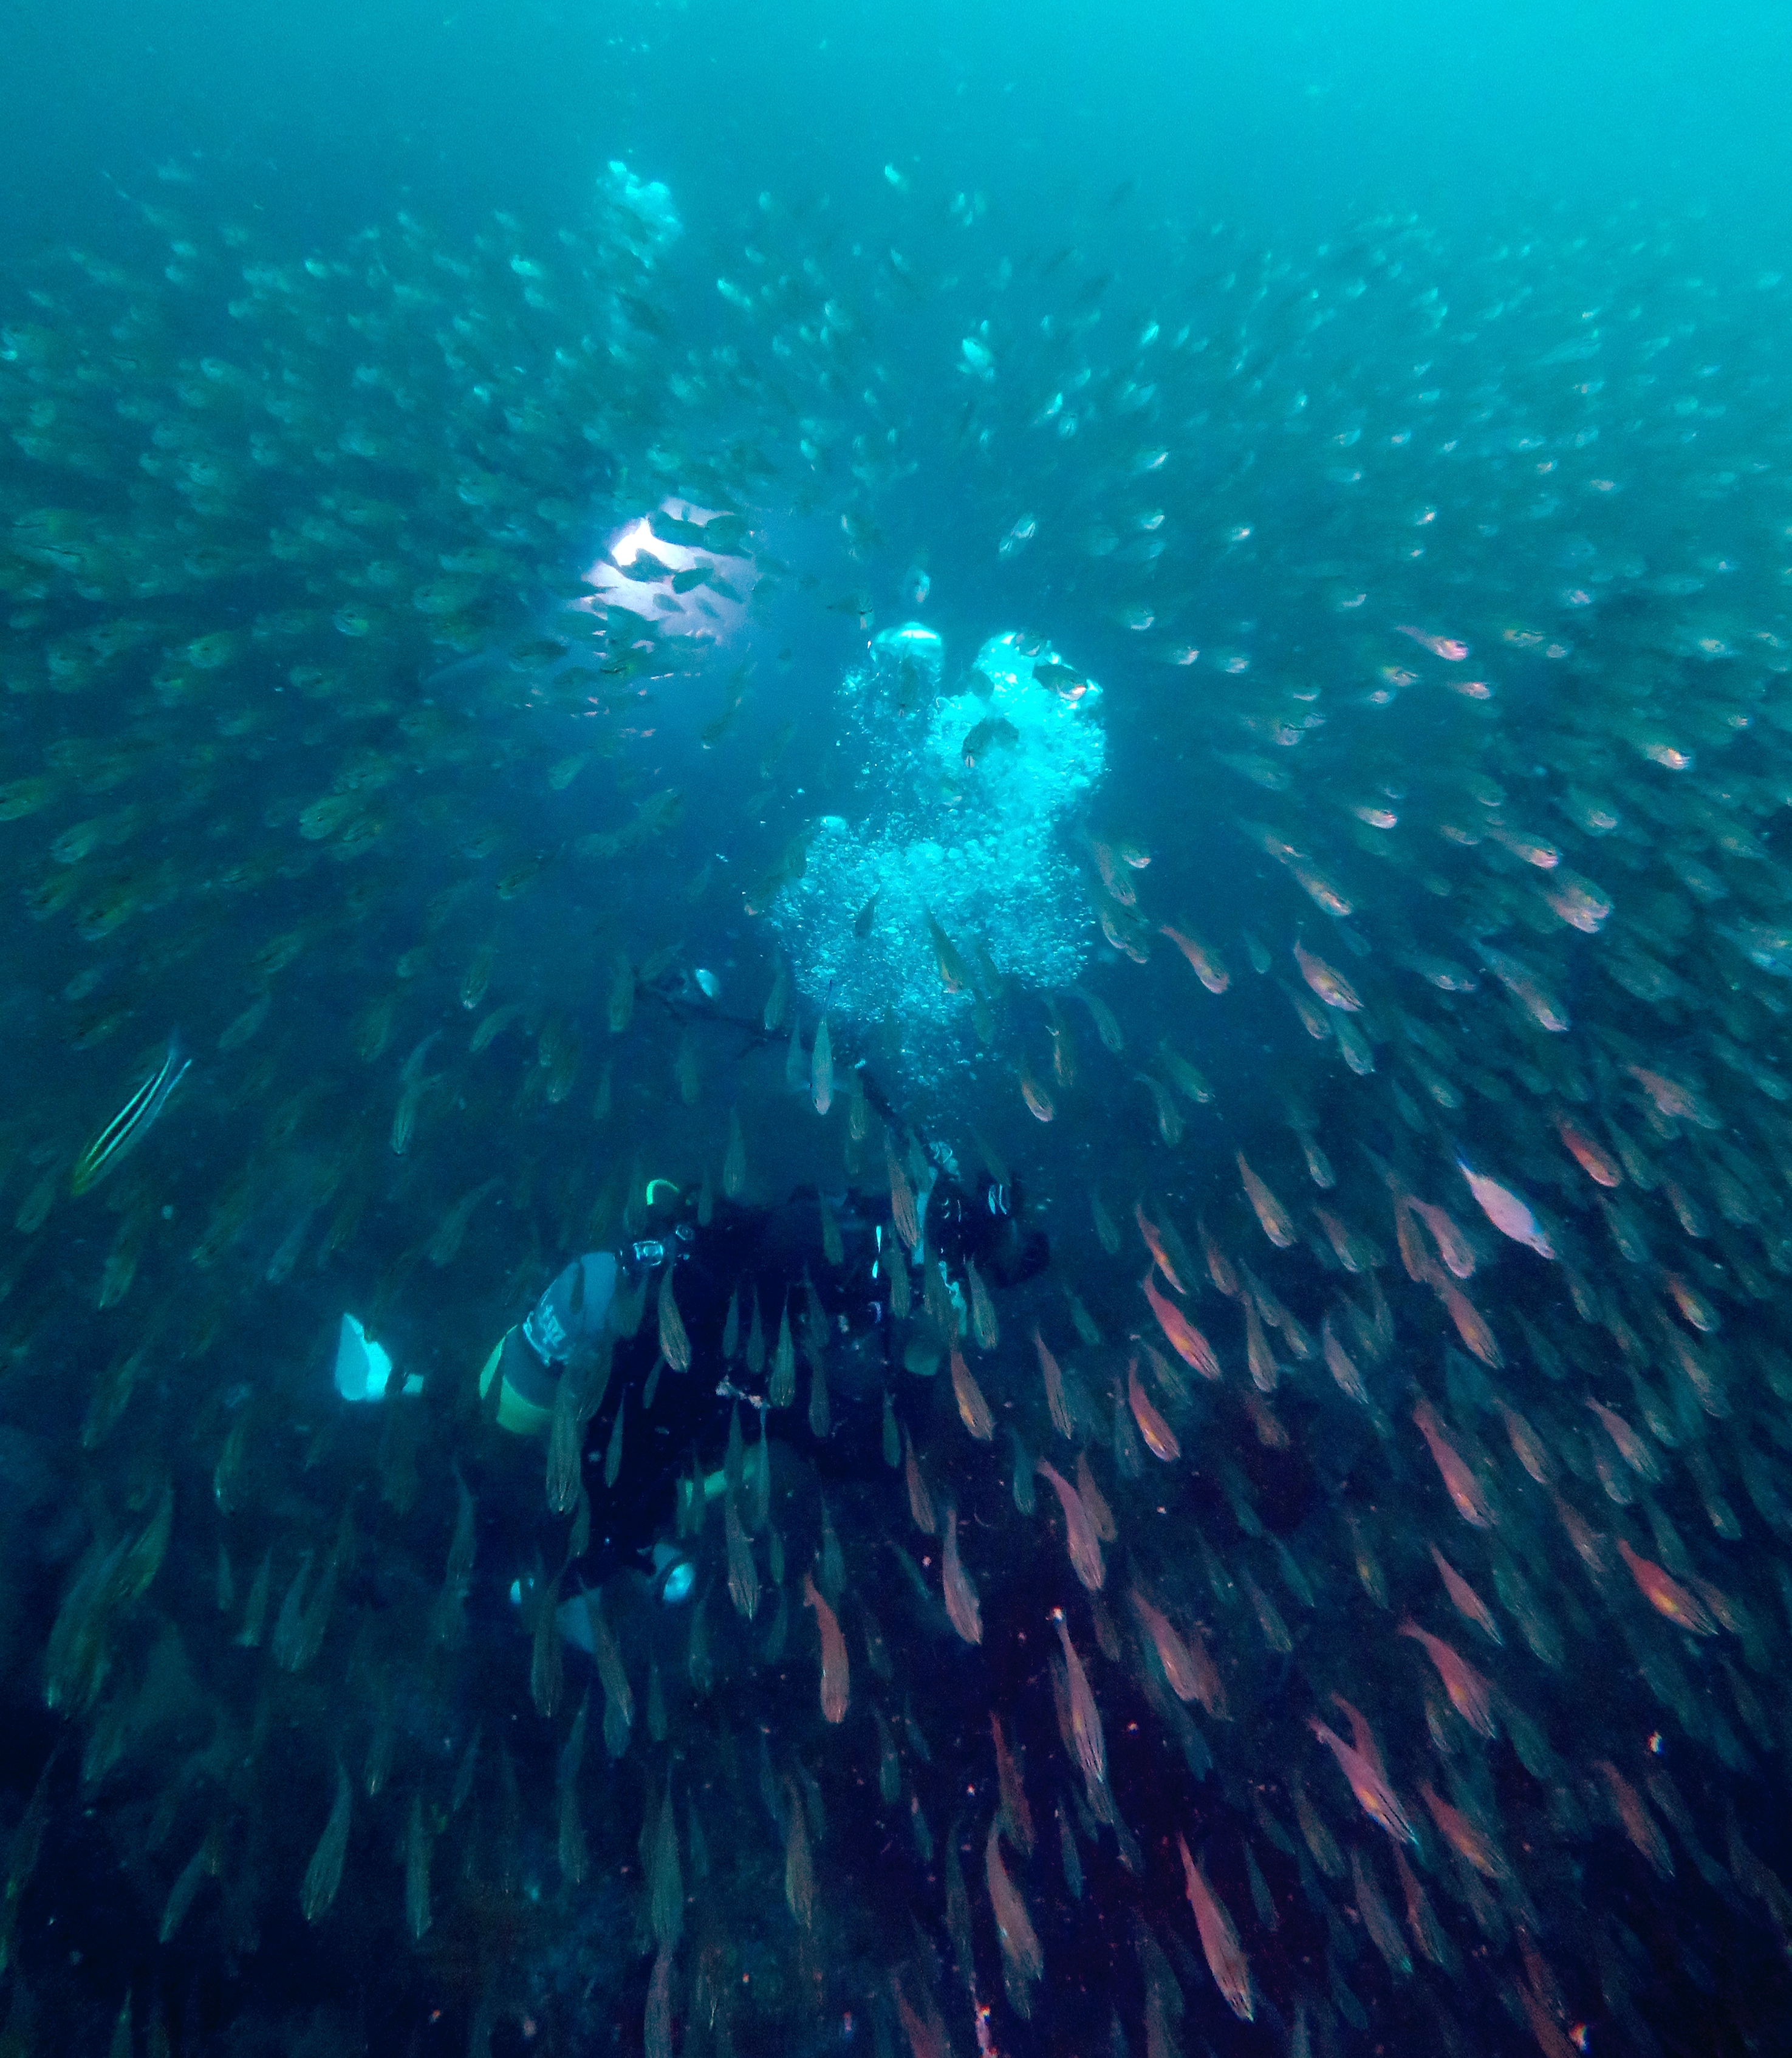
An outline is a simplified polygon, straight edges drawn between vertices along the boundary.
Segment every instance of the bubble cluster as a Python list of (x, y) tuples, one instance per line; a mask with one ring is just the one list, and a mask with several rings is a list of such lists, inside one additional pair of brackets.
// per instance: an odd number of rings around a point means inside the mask
[[(847, 746), (865, 753), (859, 793), (879, 798), (856, 818), (824, 816), (809, 849), (806, 869), (781, 895), (773, 916), (805, 997), (841, 1015), (871, 1021), (890, 1012), (909, 1027), (968, 1027), (975, 995), (948, 989), (931, 939), (929, 915), (967, 956), (977, 986), (1045, 988), (1072, 984), (1085, 964), (1094, 932), (1068, 845), (1068, 821), (1101, 783), (1106, 756), (1100, 688), (1071, 672), (1045, 641), (1011, 631), (987, 639), (957, 693), (940, 692), (944, 649), (934, 633), (912, 623), (876, 639), (868, 664), (843, 679), (839, 695)], [(1045, 682), (1042, 671), (1075, 681), (1069, 692)]]

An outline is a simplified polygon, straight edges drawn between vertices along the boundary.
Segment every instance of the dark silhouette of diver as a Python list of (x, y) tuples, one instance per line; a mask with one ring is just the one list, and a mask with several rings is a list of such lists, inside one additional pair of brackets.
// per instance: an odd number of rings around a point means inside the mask
[[(826, 1438), (814, 1438), (802, 1408), (772, 1410), (767, 1426), (773, 1437), (798, 1436), (822, 1473), (867, 1475), (880, 1464), (884, 1393), (896, 1389), (899, 1356), (889, 1311), (893, 1266), (908, 1265), (914, 1307), (924, 1301), (916, 1259), (901, 1249), (889, 1224), (888, 1198), (850, 1191), (829, 1202), (841, 1243), (839, 1263), (827, 1261), (819, 1193), (808, 1186), (770, 1209), (717, 1202), (707, 1225), (698, 1226), (695, 1202), (658, 1179), (642, 1195), (646, 1232), (619, 1250), (588, 1252), (568, 1264), (491, 1352), (480, 1377), (484, 1408), (502, 1430), (546, 1439), (560, 1384), (579, 1353), (610, 1349), (610, 1373), (582, 1444), (593, 1518), (587, 1568), (596, 1576), (654, 1551), (661, 1594), (674, 1602), (689, 1593), (691, 1574), (672, 1543), (677, 1492), (720, 1465), (734, 1408), (764, 1410), (781, 1315), (787, 1308), (793, 1336), (809, 1329), (824, 1356), (830, 1421)], [(992, 1290), (1017, 1284), (1043, 1268), (1050, 1255), (1043, 1231), (1026, 1226), (1016, 1188), (986, 1176), (968, 1184), (941, 1171), (917, 1195), (922, 1233), (917, 1258), (942, 1265), (948, 1292), (959, 1293), (970, 1261)], [(675, 1371), (662, 1353), (655, 1304), (667, 1270), (690, 1351), (688, 1369)], [(766, 1346), (763, 1370), (750, 1373), (742, 1350), (724, 1355), (732, 1301), (738, 1340), (745, 1339), (756, 1301)], [(625, 1411), (622, 1464), (613, 1484), (598, 1476), (619, 1409)]]

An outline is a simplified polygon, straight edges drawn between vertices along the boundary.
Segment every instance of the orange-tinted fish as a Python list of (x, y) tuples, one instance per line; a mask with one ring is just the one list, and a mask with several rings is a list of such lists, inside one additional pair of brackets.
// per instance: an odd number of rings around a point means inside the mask
[(1086, 1449), (1079, 1452), (1076, 1464), (1076, 1492), (1087, 1512), (1099, 1541), (1114, 1542), (1118, 1532), (1112, 1512), (1095, 1477)]
[(1462, 1616), (1480, 1629), (1496, 1645), (1503, 1644), (1503, 1637), (1492, 1614), (1471, 1584), (1452, 1567), (1433, 1544), (1430, 1551), (1453, 1606)]
[(1130, 1361), (1128, 1369), (1128, 1400), (1142, 1438), (1153, 1455), (1166, 1463), (1172, 1463), (1180, 1457), (1181, 1448), (1178, 1439), (1144, 1390), (1138, 1377), (1137, 1357)]
[(1325, 1361), (1337, 1386), (1347, 1396), (1361, 1404), (1367, 1404), (1369, 1396), (1360, 1371), (1338, 1338), (1333, 1327), (1331, 1312), (1329, 1309), (1322, 1319), (1321, 1341)]
[(986, 1400), (955, 1341), (950, 1349), (951, 1373), (955, 1399), (965, 1427), (978, 1440), (988, 1440), (994, 1436), (993, 1420)]
[(1639, 1591), (1660, 1615), (1694, 1635), (1715, 1635), (1718, 1626), (1702, 1602), (1691, 1591), (1670, 1576), (1659, 1565), (1639, 1555), (1624, 1539), (1619, 1539), (1618, 1548)]
[(1266, 1448), (1278, 1449), (1289, 1448), (1290, 1439), (1287, 1430), (1281, 1422), (1267, 1397), (1254, 1389), (1246, 1390), (1241, 1397), (1260, 1444)]
[(889, 1182), (894, 1226), (904, 1247), (912, 1252), (920, 1241), (919, 1219), (912, 1188), (893, 1142), (887, 1135), (885, 1143), (887, 1172)]
[(1566, 870), (1556, 872), (1548, 884), (1540, 888), (1544, 900), (1560, 920), (1585, 934), (1597, 935), (1614, 910), (1611, 898), (1591, 881)]
[(1659, 1324), (1658, 1333), (1675, 1365), (1693, 1388), (1706, 1413), (1722, 1418), (1732, 1412), (1715, 1367), (1701, 1355), (1691, 1339), (1663, 1317)]
[(1412, 625), (1396, 625), (1396, 632), (1408, 637), (1418, 643), (1434, 656), (1446, 662), (1455, 662), (1465, 660), (1470, 654), (1470, 647), (1465, 642), (1424, 631)]
[(1473, 1248), (1444, 1208), (1408, 1195), (1405, 1204), (1430, 1229), (1446, 1268), (1458, 1281), (1472, 1277), (1476, 1264)]
[(1206, 990), (1215, 995), (1226, 992), (1230, 983), (1229, 972), (1218, 957), (1194, 936), (1164, 924), (1158, 930), (1181, 950)]
[(1432, 1263), (1426, 1252), (1410, 1195), (1397, 1190), (1394, 1199), (1397, 1243), (1403, 1265), (1409, 1277), (1416, 1282), (1424, 1281)]
[(1038, 1979), (1043, 1973), (1043, 1951), (1020, 1895), (1006, 1871), (999, 1851), (999, 1824), (992, 1822), (986, 1841), (986, 1878), (999, 1941), (1006, 1964), (1014, 1977), (1009, 1985)]
[(1157, 1226), (1144, 1214), (1142, 1202), (1135, 1202), (1134, 1215), (1141, 1235), (1155, 1263), (1172, 1289), (1179, 1294), (1186, 1294), (1187, 1289), (1179, 1278), (1165, 1245), (1162, 1235)]
[(1594, 1767), (1601, 1775), (1629, 1840), (1663, 1878), (1672, 1878), (1675, 1870), (1671, 1854), (1663, 1832), (1638, 1792), (1609, 1759), (1594, 1760)]
[(1036, 1324), (1032, 1333), (1052, 1420), (1059, 1432), (1068, 1440), (1075, 1440), (1075, 1425), (1069, 1410), (1061, 1367), (1044, 1341)]
[(1051, 1096), (1033, 1075), (1023, 1055), (1019, 1062), (1019, 1079), (1023, 1098), (1029, 1110), (1040, 1123), (1049, 1123), (1055, 1118), (1055, 1106)]
[(1381, 1778), (1387, 1778), (1385, 1762), (1372, 1726), (1362, 1713), (1341, 1693), (1334, 1690), (1330, 1696), (1331, 1702), (1345, 1714), (1351, 1727), (1353, 1746)]
[(1579, 2047), (1570, 2040), (1541, 1999), (1528, 1984), (1515, 1981), (1512, 1985), (1534, 2036), (1544, 2058), (1575, 2058)]
[(1396, 1867), (1405, 1901), (1409, 1925), (1424, 1955), (1433, 1964), (1443, 1967), (1449, 1962), (1447, 1941), (1423, 1888), (1417, 1878), (1399, 1845), (1393, 1847)]
[(1293, 1225), (1285, 1210), (1266, 1184), (1250, 1166), (1241, 1151), (1235, 1157), (1246, 1194), (1267, 1238), (1277, 1248), (1289, 1248), (1296, 1240)]
[(1501, 822), (1488, 822), (1486, 831), (1489, 839), (1525, 863), (1544, 871), (1555, 871), (1560, 864), (1560, 852), (1554, 845), (1540, 837), (1512, 829)]
[(1323, 912), (1339, 920), (1347, 918), (1353, 911), (1353, 904), (1329, 876), (1311, 864), (1298, 857), (1290, 856), (1284, 860), (1289, 871), (1305, 892)]
[(1453, 1504), (1464, 1520), (1476, 1528), (1494, 1527), (1494, 1515), (1470, 1468), (1444, 1434), (1440, 1423), (1428, 1401), (1421, 1398), (1414, 1408), (1412, 1418), (1424, 1437)]
[(1476, 1306), (1452, 1281), (1433, 1267), (1428, 1273), (1428, 1281), (1442, 1300), (1463, 1344), (1480, 1362), (1493, 1369), (1500, 1369), (1504, 1363), (1503, 1354), (1492, 1331)]
[(1083, 1584), (1091, 1592), (1100, 1590), (1106, 1573), (1100, 1545), (1089, 1511), (1075, 1488), (1042, 1458), (1035, 1461), (1035, 1472), (1046, 1479), (1057, 1493), (1066, 1521), (1067, 1548), (1072, 1565)]
[(948, 1615), (958, 1635), (969, 1644), (981, 1643), (983, 1633), (978, 1599), (974, 1585), (962, 1563), (958, 1547), (956, 1508), (948, 1508), (943, 1558), (943, 1591)]
[(1586, 1405), (1599, 1420), (1627, 1467), (1646, 1484), (1655, 1484), (1661, 1479), (1660, 1468), (1644, 1439), (1619, 1415), (1588, 1396)]
[(1336, 1185), (1335, 1172), (1309, 1126), (1291, 1114), (1289, 1123), (1301, 1146), (1309, 1177), (1315, 1186), (1322, 1191), (1329, 1191)]
[(1376, 1261), (1373, 1246), (1330, 1209), (1317, 1204), (1313, 1211), (1336, 1258), (1346, 1273), (1358, 1275)]
[(1660, 1182), (1684, 1234), (1696, 1240), (1703, 1240), (1708, 1234), (1708, 1225), (1703, 1210), (1693, 1196), (1677, 1178), (1664, 1175)]
[(669, 1264), (662, 1277), (656, 1302), (659, 1348), (673, 1372), (686, 1371), (691, 1363), (691, 1345), (673, 1293), (673, 1269)]
[[(892, 1972), (891, 1984), (899, 2021), (908, 2041), (912, 2058), (944, 2058), (951, 2048), (944, 2023), (931, 1993), (924, 1992), (920, 2010), (912, 2004), (902, 1985), (900, 1969)], [(966, 1925), (968, 1929), (968, 1912), (967, 1909)]]
[(1255, 1297), (1247, 1293), (1243, 1297), (1246, 1332), (1247, 1362), (1254, 1385), (1260, 1393), (1273, 1393), (1278, 1383), (1280, 1368), (1265, 1333)]
[(1502, 1402), (1500, 1410), (1513, 1452), (1528, 1475), (1540, 1485), (1550, 1486), (1556, 1475), (1546, 1448), (1533, 1427), (1524, 1416)]
[(1275, 983), (1293, 1007), (1309, 1035), (1317, 1041), (1325, 1041), (1330, 1033), (1329, 1019), (1326, 1011), (1317, 1003), (1308, 994), (1293, 987), (1278, 978)]
[(1067, 1674), (1073, 1742), (1079, 1764), (1092, 1788), (1102, 1786), (1106, 1782), (1105, 1744), (1101, 1718), (1079, 1657), (1069, 1635), (1063, 1609), (1054, 1608), (1051, 1617), (1059, 1630)]
[(970, 973), (963, 958), (930, 909), (925, 910), (927, 924), (936, 953), (937, 969), (947, 993), (964, 991), (971, 984)]
[(1222, 1375), (1219, 1362), (1204, 1337), (1171, 1302), (1154, 1289), (1149, 1270), (1142, 1283), (1146, 1298), (1167, 1340), (1181, 1360), (1209, 1379), (1218, 1380)]
[(1383, 1772), (1357, 1749), (1347, 1743), (1318, 1718), (1309, 1717), (1309, 1726), (1332, 1753), (1364, 1811), (1397, 1841), (1417, 1844), (1416, 1833)]
[(1603, 1583), (1607, 1568), (1601, 1537), (1591, 1528), (1577, 1510), (1554, 1488), (1549, 1490), (1552, 1504), (1579, 1559), (1596, 1583)]
[(1565, 1033), (1571, 1025), (1564, 1011), (1530, 969), (1516, 959), (1489, 945), (1477, 942), (1475, 946), (1480, 958), (1536, 1024), (1550, 1033)]
[(1348, 1012), (1361, 1011), (1362, 1003), (1348, 981), (1334, 967), (1310, 952), (1297, 940), (1293, 947), (1293, 955), (1308, 987), (1327, 1007)]
[(1712, 1333), (1719, 1327), (1718, 1317), (1707, 1301), (1679, 1274), (1671, 1271), (1665, 1273), (1663, 1280), (1684, 1320), (1703, 1333)]
[(1035, 1831), (1031, 1809), (1015, 1758), (1008, 1746), (999, 1717), (991, 1711), (991, 1726), (997, 1763), (999, 1792), (1000, 1798), (1000, 1826), (1011, 1841), (1023, 1853), (1030, 1854), (1035, 1844)]
[(1136, 889), (1126, 876), (1111, 848), (1101, 840), (1088, 839), (1088, 845), (1103, 885), (1110, 895), (1122, 907), (1130, 908), (1136, 904)]
[(916, 1460), (912, 1438), (904, 1429), (904, 1436), (905, 1483), (909, 1499), (912, 1517), (922, 1534), (932, 1536), (936, 1532), (936, 1520), (932, 1502)]
[(1377, 1949), (1396, 1977), (1403, 1979), (1411, 1975), (1413, 1960), (1384, 1896), (1373, 1866), (1360, 1847), (1353, 1846), (1350, 1863), (1358, 1915)]
[(1397, 1634), (1421, 1642), (1436, 1667), (1452, 1705), (1469, 1726), (1491, 1740), (1496, 1734), (1491, 1709), (1491, 1691), (1488, 1681), (1470, 1665), (1447, 1643), (1425, 1631), (1409, 1618), (1400, 1625)]
[(849, 1701), (849, 1667), (847, 1647), (836, 1615), (815, 1586), (812, 1575), (805, 1571), (802, 1582), (805, 1604), (815, 1609), (820, 1636), (822, 1662), (821, 1695), (823, 1714), (829, 1723), (839, 1723), (844, 1719)]
[(1497, 1880), (1508, 1876), (1510, 1869), (1489, 1840), (1468, 1817), (1439, 1798), (1428, 1782), (1421, 1782), (1420, 1793), (1441, 1834), (1467, 1862), (1488, 1878)]
[(1247, 2021), (1254, 2020), (1254, 2011), (1247, 1962), (1233, 1921), (1189, 1851), (1186, 1840), (1179, 1834), (1178, 1841), (1185, 1873), (1186, 1891), (1196, 1919), (1207, 1962), (1223, 1996), (1236, 2016)]
[(1240, 1290), (1235, 1271), (1230, 1261), (1206, 1230), (1204, 1221), (1198, 1218), (1198, 1229), (1202, 1247), (1202, 1255), (1210, 1277), (1217, 1289), (1229, 1297), (1237, 1297)]
[(1154, 1606), (1135, 1587), (1130, 1590), (1130, 1598), (1146, 1628), (1172, 1690), (1184, 1702), (1198, 1698), (1210, 1715), (1223, 1719), (1226, 1711), (1223, 1686), (1203, 1640), (1197, 1631), (1192, 1642), (1185, 1642), (1164, 1613)]
[(1559, 1113), (1552, 1118), (1562, 1143), (1587, 1175), (1603, 1188), (1614, 1188), (1623, 1182), (1623, 1171), (1611, 1155), (1573, 1124), (1565, 1115)]
[(973, 1258), (967, 1258), (967, 1285), (971, 1306), (972, 1333), (979, 1348), (986, 1351), (995, 1349), (999, 1339), (999, 1322), (993, 1301)]
[(1692, 1089), (1664, 1075), (1631, 1063), (1623, 1068), (1643, 1089), (1660, 1114), (1672, 1118), (1687, 1120), (1705, 1130), (1715, 1130), (1721, 1125), (1703, 1100)]

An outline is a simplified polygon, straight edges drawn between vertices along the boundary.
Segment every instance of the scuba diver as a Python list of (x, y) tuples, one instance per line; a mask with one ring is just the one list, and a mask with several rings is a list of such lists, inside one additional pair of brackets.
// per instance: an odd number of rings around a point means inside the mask
[[(570, 1262), (488, 1355), (479, 1387), (488, 1416), (516, 1437), (547, 1437), (563, 1379), (589, 1377), (598, 1400), (584, 1428), (582, 1453), (591, 1507), (590, 1555), (597, 1573), (652, 1557), (655, 1591), (670, 1604), (689, 1595), (695, 1570), (674, 1541), (679, 1499), (702, 1479), (706, 1500), (722, 1492), (721, 1465), (734, 1411), (810, 1437), (806, 1454), (823, 1476), (864, 1476), (881, 1465), (884, 1403), (904, 1359), (912, 1370), (936, 1370), (944, 1354), (924, 1321), (914, 1325), (904, 1354), (889, 1314), (895, 1266), (943, 1265), (942, 1286), (960, 1306), (969, 1263), (991, 1289), (1015, 1285), (1044, 1268), (1050, 1253), (1043, 1231), (1026, 1226), (1017, 1189), (986, 1176), (969, 1185), (932, 1168), (916, 1198), (922, 1240), (911, 1257), (888, 1227), (888, 1202), (851, 1191), (824, 1206), (816, 1187), (801, 1187), (769, 1210), (718, 1202), (703, 1225), (694, 1202), (662, 1179), (646, 1188), (644, 1233), (617, 1251), (587, 1252)], [(791, 1349), (809, 1362), (809, 1412), (771, 1406), (775, 1358)], [(910, 1289), (918, 1313), (924, 1296), (918, 1281)]]

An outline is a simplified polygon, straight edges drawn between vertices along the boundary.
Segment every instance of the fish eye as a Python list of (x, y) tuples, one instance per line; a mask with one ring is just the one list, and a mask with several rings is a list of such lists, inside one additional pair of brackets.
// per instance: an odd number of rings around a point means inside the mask
[(681, 1559), (666, 1575), (662, 1590), (662, 1597), (665, 1605), (674, 1607), (680, 1605), (688, 1599), (694, 1587), (696, 1577), (696, 1567), (690, 1559)]

